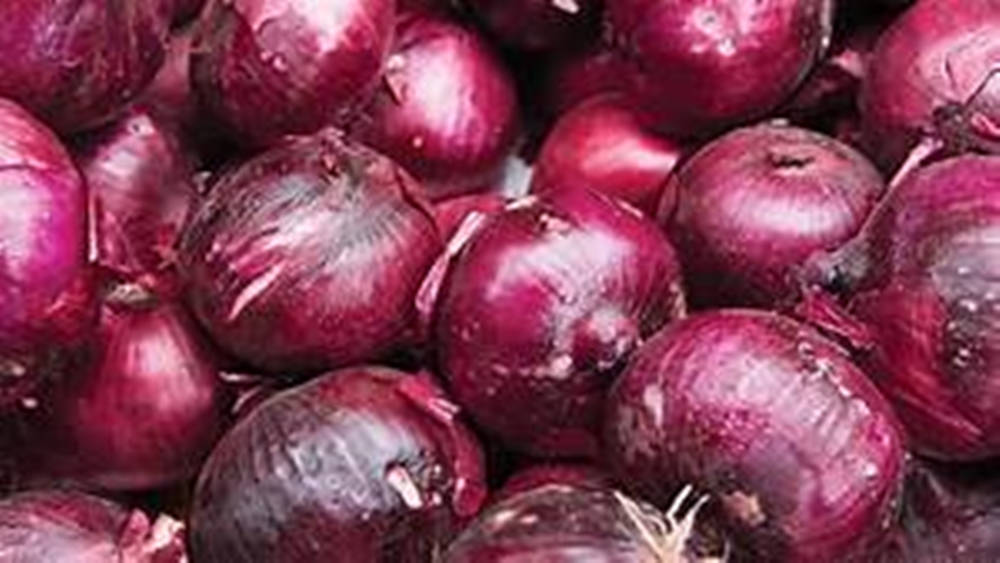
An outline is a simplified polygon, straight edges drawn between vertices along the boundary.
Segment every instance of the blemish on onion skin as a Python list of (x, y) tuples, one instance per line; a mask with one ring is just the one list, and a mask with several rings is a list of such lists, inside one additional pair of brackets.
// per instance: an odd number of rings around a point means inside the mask
[(736, 491), (731, 493), (722, 495), (720, 497), (728, 512), (750, 526), (759, 526), (763, 524), (767, 521), (767, 517), (762, 507), (759, 499), (756, 495), (743, 492), (744, 491)]
[(392, 489), (396, 491), (407, 507), (411, 509), (418, 509), (423, 507), (424, 503), (422, 495), (420, 491), (409, 472), (405, 467), (396, 465), (390, 468), (386, 473), (385, 477), (386, 481)]

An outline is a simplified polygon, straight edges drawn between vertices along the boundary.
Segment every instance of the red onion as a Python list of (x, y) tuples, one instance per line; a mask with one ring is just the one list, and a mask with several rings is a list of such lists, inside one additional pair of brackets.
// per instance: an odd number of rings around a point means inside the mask
[(472, 213), (476, 212), (491, 215), (502, 211), (507, 202), (501, 195), (493, 193), (483, 193), (479, 194), (472, 194), (449, 199), (434, 204), (434, 213), (439, 230), (444, 240), (450, 240), (457, 231), (465, 219)]
[(744, 310), (724, 310), (694, 316), (672, 324), (645, 344), (612, 390), (606, 421), (607, 455), (618, 477), (663, 506), (686, 483), (710, 494), (720, 513), (737, 561), (869, 561), (891, 523), (903, 467), (902, 441), (892, 410), (863, 372), (853, 365), (845, 352), (804, 325), (772, 313)]
[(59, 349), (71, 344), (76, 335), (78, 314), (85, 304), (85, 295), (79, 291), (83, 284), (86, 247), (86, 200), (84, 184), (65, 150), (53, 134), (16, 104), (0, 98), (0, 232), (0, 331), (0, 408), (27, 396), (38, 382), (48, 375)]
[(344, 561), (426, 562), (453, 535), (459, 520), (476, 514), (485, 494), (481, 452), (472, 435), (456, 418), (457, 408), (441, 395), (430, 379), (379, 367), (358, 367), (331, 373), (265, 401), (232, 429), (215, 450), (200, 475), (190, 518), (190, 545), (195, 562), (322, 561), (332, 558)]
[(601, 416), (601, 407), (610, 379), (639, 341), (684, 311), (679, 269), (673, 250), (665, 237), (636, 211), (586, 189), (554, 193), (542, 198), (530, 197), (511, 204), (505, 212), (488, 219), (457, 254), (436, 298), (434, 333), (440, 366), (459, 402), (481, 426), (516, 450), (544, 457), (594, 455), (597, 450), (596, 432)]
[(191, 78), (196, 91), (208, 110), (240, 143), (257, 146), (271, 144), (284, 135), (311, 133), (332, 122), (342, 121), (367, 99), (376, 82), (391, 40), (396, 0), (213, 0), (204, 12), (192, 47)]
[(682, 149), (678, 144), (651, 134), (641, 128), (633, 112), (619, 98), (601, 97), (586, 102), (564, 115), (548, 135), (537, 158), (531, 191), (540, 193), (550, 190), (581, 189), (589, 188), (626, 201), (651, 216), (655, 214), (662, 190), (669, 174), (681, 157)]
[(0, 62), (0, 95), (20, 103), (60, 133), (68, 134), (101, 125), (115, 116), (152, 79), (163, 59), (169, 17), (159, 0), (131, 0), (127, 2), (107, 0), (54, 0), (14, 1), (8, 0), (0, 3), (0, 52), (8, 54)]
[(886, 170), (891, 170), (902, 162), (913, 145), (924, 136), (940, 137), (956, 150), (973, 149), (1000, 152), (1000, 80), (994, 71), (1000, 61), (1000, 0), (923, 0), (895, 21), (883, 35), (874, 51), (860, 100), (869, 150)]
[(611, 476), (596, 466), (584, 464), (558, 463), (532, 465), (520, 470), (505, 481), (502, 488), (495, 493), (493, 501), (501, 501), (532, 490), (551, 485), (561, 485), (582, 488), (609, 488), (613, 487)]
[(183, 132), (189, 135), (203, 124), (200, 119), (198, 102), (191, 88), (189, 77), (189, 66), (192, 43), (197, 26), (193, 24), (185, 28), (178, 30), (171, 35), (170, 43), (163, 66), (143, 94), (141, 100), (144, 105), (150, 107), (166, 119), (179, 125)]
[(327, 129), (311, 137), (298, 138), (250, 160), (223, 176), (193, 215), (180, 240), (180, 260), (190, 286), (189, 299), (197, 315), (220, 346), (236, 357), (264, 371), (283, 374), (312, 372), (373, 359), (405, 343), (414, 315), (414, 297), (423, 277), (442, 248), (432, 213), (418, 195), (419, 187), (397, 164), (361, 145), (343, 139), (335, 130)]
[(370, 109), (357, 125), (357, 135), (367, 143), (396, 160), (422, 182), (432, 198), (448, 197), (488, 183), (498, 172), (504, 158), (512, 147), (517, 128), (518, 108), (514, 85), (503, 64), (484, 42), (472, 32), (457, 24), (426, 14), (407, 14), (398, 19), (395, 46), (388, 60), (383, 82)]
[(599, 45), (585, 51), (559, 57), (552, 62), (546, 74), (542, 92), (544, 109), (551, 117), (558, 117), (585, 100), (596, 95), (622, 91), (622, 70), (623, 62), (614, 50)]
[(597, 34), (597, 24), (602, 8), (602, 0), (468, 0), (471, 9), (500, 41), (512, 47), (533, 50), (563, 47)]
[(194, 166), (178, 135), (167, 122), (146, 108), (134, 108), (113, 126), (92, 137), (76, 156), (77, 163), (88, 184), (95, 211), (97, 260), (101, 265), (119, 272), (134, 274), (157, 271), (173, 260), (173, 247), (196, 192), (192, 179)]
[(622, 53), (629, 61), (628, 86), (638, 108), (649, 121), (663, 131), (679, 137), (702, 136), (767, 113), (792, 94), (827, 45), (831, 31), (832, 0), (698, 0), (692, 1), (608, 0), (609, 15)]
[(824, 135), (791, 126), (766, 124), (733, 131), (702, 148), (673, 176), (664, 197), (665, 218), (684, 265), (693, 302), (701, 306), (727, 304), (768, 305), (789, 303), (799, 295), (798, 270), (813, 253), (837, 248), (858, 232), (884, 187), (878, 171), (859, 152)]
[(163, 515), (152, 524), (143, 512), (131, 511), (108, 500), (71, 491), (43, 490), (20, 493), (0, 500), (0, 560), (21, 563), (71, 562), (76, 563), (183, 563), (186, 559), (183, 542), (183, 525)]

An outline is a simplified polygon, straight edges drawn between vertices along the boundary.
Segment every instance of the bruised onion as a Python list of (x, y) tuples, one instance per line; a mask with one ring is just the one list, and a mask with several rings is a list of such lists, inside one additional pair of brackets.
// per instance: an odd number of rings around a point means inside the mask
[(434, 206), (434, 213), (439, 230), (444, 240), (449, 240), (456, 233), (463, 222), (470, 214), (477, 212), (489, 215), (500, 212), (506, 206), (506, 201), (501, 195), (493, 193), (481, 193), (457, 197), (438, 202)]
[(191, 76), (194, 87), (204, 105), (238, 142), (253, 146), (270, 145), (285, 135), (311, 133), (330, 123), (344, 120), (371, 94), (382, 68), (382, 62), (390, 45), (396, 0), (212, 0), (203, 13), (192, 49)]
[(618, 477), (661, 506), (668, 505), (676, 491), (689, 484), (713, 497), (736, 560), (763, 561), (871, 561), (891, 525), (903, 468), (902, 438), (891, 409), (865, 374), (852, 364), (846, 352), (805, 325), (773, 313), (747, 310), (722, 310), (693, 316), (672, 324), (645, 343), (611, 392), (606, 419), (607, 456)]
[(179, 247), (180, 261), (190, 289), (188, 301), (217, 344), (237, 358), (269, 373), (300, 374), (370, 360), (405, 344), (415, 315), (414, 298), (423, 277), (442, 247), (431, 211), (419, 196), (420, 187), (396, 163), (364, 146), (342, 138), (338, 132), (329, 128), (313, 136), (294, 139), (242, 164), (218, 180), (186, 225)]
[(433, 331), (440, 366), (457, 399), (477, 423), (516, 450), (546, 457), (594, 455), (604, 396), (612, 378), (640, 340), (684, 312), (679, 268), (672, 248), (664, 236), (635, 210), (589, 190), (572, 190), (518, 200), (500, 214), (486, 220), (455, 256), (437, 295)]
[(272, 562), (343, 561), (425, 562), (451, 538), (461, 520), (476, 514), (485, 494), (482, 455), (473, 436), (457, 418), (457, 411), (428, 378), (377, 367), (356, 367), (332, 373), (272, 397), (253, 410), (224, 437), (207, 462), (198, 481), (190, 518), (190, 544), (194, 561), (206, 563)]
[(370, 108), (357, 125), (358, 137), (400, 163), (422, 183), (431, 197), (437, 199), (470, 191), (487, 184), (496, 176), (515, 139), (518, 122), (518, 108), (514, 84), (502, 62), (476, 34), (460, 25), (432, 15), (411, 13), (400, 17), (396, 29), (395, 45), (388, 60), (382, 83)]
[(1000, 0), (923, 0), (900, 16), (881, 37), (873, 53), (868, 73), (862, 87), (860, 105), (864, 119), (866, 146), (885, 170), (892, 170), (904, 160), (911, 148), (926, 136), (937, 137), (949, 144), (954, 151), (972, 149), (993, 152), (1000, 151), (1000, 79), (995, 71), (1000, 59)]
[(78, 334), (79, 313), (86, 307), (86, 280), (84, 274), (86, 254), (86, 200), (84, 184), (64, 148), (53, 134), (24, 110), (12, 102), (0, 98), (0, 253), (0, 408), (25, 397), (54, 367), (60, 349), (71, 344)]
[(543, 109), (552, 117), (557, 117), (589, 98), (598, 95), (623, 91), (622, 82), (622, 62), (615, 51), (602, 45), (598, 45), (581, 52), (557, 57), (550, 63), (546, 73), (542, 94)]
[(469, 0), (468, 4), (489, 30), (502, 42), (512, 47), (533, 50), (564, 47), (597, 34), (597, 25), (602, 7), (602, 0)]
[(798, 295), (800, 269), (812, 254), (839, 247), (858, 232), (884, 188), (879, 172), (861, 153), (831, 138), (797, 127), (766, 124), (730, 132), (701, 149), (674, 174), (664, 196), (664, 218), (683, 261), (693, 304), (703, 305), (767, 305), (791, 303)]
[(162, 8), (162, 0), (132, 0), (125, 2), (106, 0), (38, 0), (34, 1), (7, 1), (0, 3), (0, 52), (7, 54), (0, 62), (0, 95), (21, 104), (60, 133), (67, 134), (99, 126), (112, 118), (150, 82), (163, 60), (170, 13)]
[(536, 161), (531, 191), (539, 193), (551, 190), (578, 189), (592, 189), (628, 202), (651, 216), (655, 214), (662, 190), (669, 174), (681, 157), (682, 149), (678, 144), (644, 131), (633, 112), (619, 97), (600, 97), (584, 103), (564, 115), (547, 136)]
[(725, 2), (710, 0), (681, 1), (625, 0), (608, 0), (608, 11), (620, 53), (626, 58), (628, 88), (637, 106), (649, 123), (667, 133), (680, 137), (702, 136), (734, 124), (764, 115), (790, 96), (818, 59), (829, 42), (831, 31), (832, 2), (828, 0), (732, 0)]

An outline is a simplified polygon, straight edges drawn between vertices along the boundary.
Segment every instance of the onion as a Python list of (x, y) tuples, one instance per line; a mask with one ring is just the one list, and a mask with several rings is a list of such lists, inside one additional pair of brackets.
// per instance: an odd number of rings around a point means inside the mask
[(580, 40), (597, 35), (597, 25), (602, 7), (602, 0), (469, 0), (470, 7), (490, 31), (503, 43), (516, 48), (534, 50), (564, 47)]
[(414, 297), (423, 277), (442, 248), (431, 211), (419, 197), (419, 186), (393, 162), (361, 145), (343, 139), (335, 130), (327, 129), (313, 136), (295, 139), (242, 164), (221, 178), (193, 215), (182, 235), (179, 251), (181, 264), (190, 287), (189, 299), (198, 317), (223, 350), (261, 370), (285, 375), (320, 372), (325, 369), (373, 359), (406, 343), (414, 316)]
[(137, 274), (159, 270), (173, 260), (173, 247), (196, 192), (192, 179), (194, 166), (178, 135), (167, 122), (147, 109), (139, 107), (131, 110), (119, 122), (89, 139), (86, 145), (77, 152), (76, 161), (87, 182), (95, 209), (97, 260), (101, 265), (122, 273)]
[(860, 104), (864, 118), (867, 147), (884, 169), (890, 170), (899, 165), (922, 136), (938, 137), (957, 151), (970, 149), (1000, 152), (1000, 80), (994, 71), (1000, 61), (1000, 0), (923, 0), (906, 12), (884, 33), (872, 55), (869, 72), (862, 89)]
[(680, 137), (702, 136), (767, 113), (792, 94), (830, 41), (832, 0), (731, 0), (723, 3), (712, 0), (685, 1), (608, 0), (609, 14), (621, 53), (628, 59), (628, 88), (638, 108), (649, 122), (665, 132)]
[(159, 0), (131, 0), (126, 2), (107, 0), (82, 0), (72, 1), (40, 0), (36, 1), (7, 1), (0, 3), (0, 52), (9, 54), (0, 61), (0, 96), (17, 101), (60, 133), (69, 134), (101, 125), (111, 119), (150, 82), (163, 59), (169, 20)]
[(852, 365), (845, 352), (804, 325), (773, 313), (744, 310), (723, 310), (694, 316), (668, 326), (645, 344), (612, 390), (606, 421), (607, 456), (618, 477), (662, 506), (686, 483), (713, 496), (737, 561), (869, 561), (885, 537), (892, 519), (903, 467), (902, 439), (891, 409), (862, 371)]
[(84, 269), (86, 246), (86, 200), (84, 184), (65, 150), (53, 134), (16, 104), (0, 98), (0, 242), (0, 396), (0, 408), (27, 397), (39, 382), (50, 375), (58, 362), (58, 350), (73, 345), (86, 305), (86, 281)]
[(198, 101), (191, 89), (189, 77), (189, 66), (192, 42), (197, 26), (193, 24), (174, 32), (171, 36), (169, 48), (163, 65), (141, 97), (141, 104), (149, 107), (162, 117), (176, 124), (189, 137), (201, 125)]
[(471, 433), (456, 419), (456, 408), (442, 396), (430, 379), (379, 367), (360, 367), (334, 372), (268, 399), (238, 423), (213, 452), (199, 479), (190, 518), (190, 545), (195, 562), (320, 561), (324, 560), (424, 562), (452, 536), (460, 520), (476, 514), (485, 494), (481, 452)]
[(204, 12), (192, 47), (191, 76), (194, 88), (210, 113), (227, 129), (235, 140), (246, 145), (257, 146), (272, 144), (284, 135), (311, 133), (330, 123), (343, 121), (368, 98), (375, 85), (391, 40), (396, 0), (213, 0)]
[(486, 184), (499, 173), (504, 158), (512, 147), (517, 130), (518, 108), (514, 85), (503, 64), (484, 42), (473, 33), (457, 24), (426, 14), (406, 14), (399, 19), (396, 30), (396, 43), (388, 60), (382, 86), (366, 116), (358, 122), (356, 134), (367, 143), (396, 160), (422, 182), (432, 198), (448, 197)]
[(504, 482), (503, 487), (494, 494), (494, 501), (501, 501), (532, 490), (552, 485), (561, 485), (582, 488), (609, 488), (613, 486), (611, 476), (597, 466), (578, 463), (549, 463), (529, 466), (516, 472)]
[(530, 197), (511, 204), (505, 212), (485, 221), (455, 257), (436, 299), (434, 330), (439, 363), (458, 401), (481, 426), (514, 449), (544, 457), (594, 455), (604, 395), (612, 377), (641, 339), (684, 311), (679, 269), (672, 247), (661, 233), (635, 210), (584, 189), (554, 193), (541, 199)]
[(623, 62), (615, 51), (602, 45), (597, 45), (583, 52), (557, 57), (549, 65), (543, 86), (543, 108), (551, 117), (557, 117), (589, 98), (597, 95), (623, 91), (622, 84), (623, 80), (622, 71)]
[(153, 523), (141, 511), (131, 511), (110, 501), (76, 492), (52, 490), (41, 490), (21, 493), (0, 500), (0, 560), (22, 563), (49, 563), (57, 561), (79, 563), (107, 563), (113, 561), (144, 563), (183, 563), (186, 559), (183, 542), (183, 525), (163, 515)]
[(472, 194), (449, 199), (434, 204), (434, 213), (439, 230), (444, 240), (450, 240), (469, 215), (476, 212), (491, 215), (499, 212), (506, 206), (506, 200), (501, 195), (493, 193), (483, 193), (479, 194)]
[(619, 98), (603, 97), (585, 102), (563, 116), (548, 135), (538, 157), (532, 182), (532, 191), (538, 193), (550, 190), (581, 189), (590, 188), (630, 203), (651, 216), (655, 214), (662, 190), (669, 174), (681, 157), (682, 148), (677, 144), (644, 131), (632, 111)]

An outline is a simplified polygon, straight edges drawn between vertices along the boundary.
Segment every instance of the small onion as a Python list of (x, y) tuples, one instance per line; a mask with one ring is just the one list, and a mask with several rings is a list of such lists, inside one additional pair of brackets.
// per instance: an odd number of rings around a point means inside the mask
[(430, 196), (435, 199), (460, 194), (488, 184), (496, 176), (515, 139), (518, 122), (518, 105), (513, 81), (501, 61), (484, 41), (471, 31), (457, 24), (431, 15), (410, 13), (399, 18), (396, 30), (396, 42), (388, 61), (382, 84), (369, 111), (358, 121), (356, 135), (365, 142), (396, 160), (423, 183)]
[(597, 25), (602, 7), (602, 0), (469, 0), (468, 4), (489, 30), (504, 44), (520, 49), (537, 50), (564, 47), (597, 34)]
[(272, 144), (285, 134), (307, 134), (333, 122), (340, 122), (367, 100), (377, 81), (384, 57), (390, 45), (396, 0), (213, 0), (202, 15), (192, 49), (191, 76), (194, 88), (210, 113), (228, 130), (236, 141), (253, 146)]
[(798, 270), (814, 253), (835, 249), (857, 234), (882, 191), (883, 183), (878, 171), (863, 155), (831, 138), (797, 127), (766, 124), (733, 131), (709, 144), (693, 156), (673, 176), (664, 196), (663, 218), (680, 253), (689, 284), (692, 303), (699, 305), (761, 305), (788, 304), (798, 296)]
[(772, 313), (746, 310), (722, 310), (690, 317), (670, 325), (642, 347), (611, 393), (606, 420), (607, 455), (619, 478), (664, 507), (685, 483), (711, 494), (737, 561), (870, 561), (888, 532), (903, 471), (902, 438), (891, 409), (865, 374), (853, 365), (844, 351), (805, 325)]
[(973, 149), (1000, 153), (1000, 79), (995, 71), (1000, 59), (1000, 0), (923, 0), (896, 20), (880, 39), (873, 53), (860, 98), (867, 147), (884, 169), (892, 170), (903, 161), (912, 147), (925, 136), (939, 137), (956, 150)]
[(11, 99), (24, 106), (58, 132), (68, 134), (98, 126), (110, 120), (150, 82), (163, 60), (170, 16), (162, 9), (161, 0), (130, 0), (126, 2), (107, 0), (48, 0), (14, 1), (0, 2), (0, 52), (7, 54), (0, 62), (0, 96)]
[(546, 457), (596, 455), (597, 435), (605, 393), (613, 376), (641, 339), (684, 311), (679, 268), (671, 245), (655, 226), (631, 208), (585, 189), (526, 198), (509, 205), (506, 211), (485, 221), (455, 257), (436, 299), (434, 334), (440, 366), (458, 401), (480, 425), (516, 450)]
[(628, 88), (638, 108), (653, 126), (679, 137), (702, 136), (736, 123), (764, 115), (790, 96), (821, 55), (831, 37), (832, 0), (696, 0), (692, 1), (608, 0), (608, 9), (619, 50), (628, 62)]
[(643, 130), (634, 114), (620, 98), (600, 97), (583, 103), (561, 117), (546, 138), (536, 161), (531, 190), (537, 194), (552, 190), (577, 189), (592, 189), (628, 202), (651, 216), (655, 214), (662, 190), (669, 174), (681, 157), (682, 148), (677, 144)]
[(456, 408), (441, 395), (430, 379), (384, 368), (358, 367), (332, 373), (268, 399), (239, 422), (215, 450), (200, 475), (190, 516), (190, 544), (194, 561), (205, 563), (340, 561), (424, 563), (452, 537), (460, 520), (476, 514), (485, 494), (482, 455), (472, 435), (456, 418)]
[(543, 110), (551, 117), (558, 117), (590, 97), (623, 91), (622, 61), (617, 52), (602, 45), (598, 45), (584, 51), (557, 57), (550, 63), (546, 72), (542, 95)]
[(182, 234), (179, 251), (193, 309), (218, 344), (235, 357), (269, 373), (301, 374), (373, 359), (406, 343), (415, 314), (414, 298), (422, 279), (442, 247), (431, 211), (418, 195), (420, 187), (392, 161), (360, 144), (344, 140), (336, 130), (327, 129), (311, 137), (298, 138), (250, 160), (221, 177), (196, 211)]

